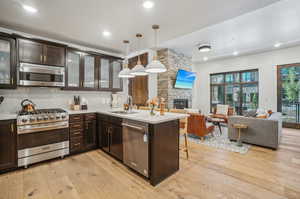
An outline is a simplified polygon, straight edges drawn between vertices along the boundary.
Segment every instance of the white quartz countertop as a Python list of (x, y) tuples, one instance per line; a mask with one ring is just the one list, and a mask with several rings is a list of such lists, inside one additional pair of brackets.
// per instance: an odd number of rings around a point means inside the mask
[(112, 111), (117, 111), (121, 109), (96, 109), (93, 110), (85, 110), (75, 111), (67, 110), (70, 115), (75, 114), (94, 113), (99, 113), (112, 116), (119, 117), (125, 119), (135, 120), (152, 124), (156, 124), (165, 122), (184, 118), (190, 116), (186, 114), (175, 113), (171, 113), (167, 112), (162, 116), (161, 117), (158, 111), (155, 116), (151, 116), (149, 112), (150, 111), (138, 110), (134, 110), (132, 111), (136, 113), (126, 114), (113, 113)]
[[(66, 110), (70, 115), (75, 114), (95, 113), (99, 113), (112, 116), (119, 117), (125, 119), (129, 119), (148, 123), (152, 124), (156, 124), (165, 122), (184, 118), (190, 116), (186, 114), (172, 113), (166, 112), (165, 115), (161, 116), (160, 115), (157, 111), (155, 116), (151, 116), (149, 112), (150, 111), (138, 110), (133, 110), (134, 113), (128, 114), (112, 113), (112, 111), (120, 111), (120, 109), (102, 109), (98, 109), (82, 110), (78, 111)], [(17, 114), (7, 113), (0, 113), (0, 120), (6, 120), (15, 119), (17, 118)]]

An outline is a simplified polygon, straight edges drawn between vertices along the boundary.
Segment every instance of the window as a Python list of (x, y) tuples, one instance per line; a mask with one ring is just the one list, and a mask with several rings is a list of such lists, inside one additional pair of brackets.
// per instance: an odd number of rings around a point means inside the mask
[(251, 109), (257, 109), (258, 105), (258, 71), (256, 68), (255, 70), (241, 71), (227, 72), (225, 73), (211, 74), (210, 78), (211, 96), (211, 110), (218, 104), (226, 104), (233, 108), (237, 114), (243, 114), (243, 111)]

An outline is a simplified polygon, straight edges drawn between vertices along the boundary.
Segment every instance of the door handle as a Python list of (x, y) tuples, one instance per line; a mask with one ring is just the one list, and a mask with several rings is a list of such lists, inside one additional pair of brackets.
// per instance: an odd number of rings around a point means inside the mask
[(14, 126), (15, 125), (11, 124), (11, 132), (14, 133)]
[(135, 129), (141, 131), (145, 131), (145, 128), (132, 125), (126, 123), (122, 123), (122, 127), (123, 126)]
[(11, 80), (11, 84), (14, 84), (14, 78), (12, 76)]

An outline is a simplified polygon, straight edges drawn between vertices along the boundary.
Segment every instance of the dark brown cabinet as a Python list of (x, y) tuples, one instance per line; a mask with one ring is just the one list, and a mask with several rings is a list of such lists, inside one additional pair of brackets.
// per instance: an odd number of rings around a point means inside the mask
[(7, 88), (7, 89), (16, 87), (16, 65), (15, 46), (15, 41), (12, 37), (11, 39), (10, 37), (0, 33), (0, 88)]
[(41, 42), (36, 41), (27, 39), (18, 39), (19, 57), (19, 62), (23, 62), (27, 63), (38, 64), (56, 66), (65, 66), (65, 58), (66, 48), (63, 46), (59, 46), (47, 44), (45, 44)]
[(97, 125), (96, 114), (85, 114), (85, 119), (84, 128), (85, 126), (84, 135), (84, 146), (86, 150), (88, 150), (93, 149), (97, 147)]
[(98, 114), (98, 122), (99, 142), (100, 148), (107, 152), (116, 158), (122, 161), (123, 159), (123, 145), (122, 124), (122, 119), (110, 116), (106, 116), (104, 115)]
[(66, 90), (89, 90), (112, 91), (122, 91), (123, 87), (123, 80), (117, 76), (122, 69), (122, 63), (120, 59), (113, 57), (79, 51), (79, 50), (69, 48), (67, 51), (67, 67)]
[(98, 89), (97, 78), (96, 66), (97, 58), (95, 55), (84, 53), (80, 51), (73, 49), (68, 49), (67, 54), (67, 75), (66, 82), (67, 88), (65, 89), (74, 90), (96, 90)]
[(50, 45), (44, 45), (44, 64), (48, 65), (59, 66), (65, 66), (65, 57), (66, 49), (63, 47), (54, 46)]
[(93, 149), (97, 147), (97, 125), (96, 114), (92, 113), (90, 114), (82, 114), (70, 115), (69, 123), (70, 139), (70, 153), (72, 154), (89, 150)]
[(16, 142), (17, 138), (16, 137), (15, 120), (2, 120), (4, 121), (0, 121), (0, 171), (10, 169), (17, 167), (17, 155)]

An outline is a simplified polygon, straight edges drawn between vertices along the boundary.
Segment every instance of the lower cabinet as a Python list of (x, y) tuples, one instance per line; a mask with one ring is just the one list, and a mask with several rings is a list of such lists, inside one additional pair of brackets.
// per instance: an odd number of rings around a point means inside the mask
[(99, 114), (98, 115), (98, 124), (99, 140), (99, 144), (102, 149), (116, 158), (122, 161), (123, 159), (123, 150), (122, 125), (122, 121), (120, 118), (116, 118), (111, 116), (106, 116)]
[(4, 170), (11, 169), (17, 167), (17, 146), (16, 144), (17, 136), (15, 124), (15, 120), (2, 120), (4, 121), (0, 121), (0, 172)]
[(69, 128), (70, 130), (70, 153), (72, 154), (82, 152), (84, 151), (93, 149), (97, 147), (97, 127), (96, 114), (90, 113), (92, 114), (82, 114), (70, 115), (69, 123), (70, 122)]

